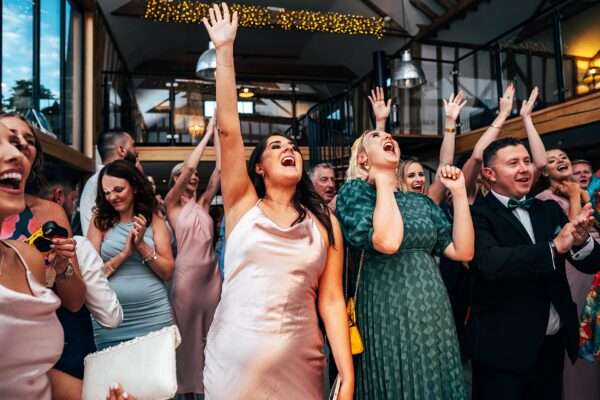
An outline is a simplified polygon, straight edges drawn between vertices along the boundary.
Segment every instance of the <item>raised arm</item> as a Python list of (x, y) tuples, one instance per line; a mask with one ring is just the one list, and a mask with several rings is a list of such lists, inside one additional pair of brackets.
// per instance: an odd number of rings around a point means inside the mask
[(397, 183), (396, 175), (384, 172), (378, 173), (372, 169), (369, 177), (376, 187), (376, 197), (375, 208), (373, 212), (373, 227), (372, 244), (374, 249), (385, 254), (395, 254), (400, 247), (403, 240), (404, 229), (402, 216), (394, 194)]
[(221, 164), (220, 160), (221, 156), (221, 152), (220, 139), (218, 134), (214, 136), (214, 142), (216, 158), (216, 164), (208, 183), (207, 188), (198, 200), (198, 204), (205, 208), (208, 208), (213, 199), (219, 190), (220, 186), (221, 170)]
[(453, 214), (452, 241), (444, 250), (444, 255), (449, 258), (456, 261), (471, 261), (474, 255), (474, 241), (475, 241), (473, 224), (463, 175), (461, 170), (452, 166), (446, 166), (441, 169), (439, 175), (442, 182), (452, 194)]
[[(451, 94), (448, 100), (444, 99), (444, 108), (446, 116), (445, 121), (445, 126), (443, 139), (440, 150), (438, 172), (439, 169), (448, 165), (452, 165), (454, 161), (456, 129), (456, 122), (460, 114), (461, 110), (467, 102), (464, 98), (464, 93), (462, 90), (455, 96)], [(437, 204), (441, 203), (445, 196), (445, 189), (439, 178), (439, 174), (436, 173), (434, 180), (428, 191), (428, 196)]]
[(210, 21), (204, 17), (203, 22), (216, 49), (216, 80), (217, 122), (222, 148), (221, 152), (222, 170), (222, 183), (221, 187), (226, 215), (226, 230), (228, 234), (242, 215), (254, 205), (258, 199), (256, 193), (247, 173), (245, 152), (243, 143), (237, 106), (237, 93), (234, 63), (234, 42), (238, 25), (238, 16), (236, 11), (231, 16), (227, 4), (223, 3), (221, 7), (214, 5), (209, 10)]
[(483, 152), (488, 145), (497, 139), (502, 127), (512, 110), (515, 90), (511, 82), (506, 89), (503, 95), (499, 100), (499, 113), (492, 123), (479, 139), (474, 147), (472, 154), (463, 167), (463, 172), (467, 189), (467, 193), (472, 196), (476, 189), (476, 181), (480, 171), (483, 157)]
[[(189, 180), (197, 169), (199, 163), (210, 139), (213, 135), (215, 130), (215, 122), (213, 116), (210, 120), (206, 130), (206, 133), (187, 159), (181, 172), (173, 187), (169, 191), (165, 198), (165, 204), (169, 213), (179, 204), (179, 201), (184, 192)], [(175, 220), (170, 218), (171, 222)]]
[(529, 145), (533, 160), (536, 170), (534, 182), (537, 180), (547, 164), (546, 150), (541, 138), (534, 125), (531, 115), (534, 105), (539, 93), (537, 86), (532, 91), (528, 100), (523, 101), (520, 112), (527, 135)]
[(319, 282), (318, 291), (318, 305), (319, 313), (324, 323), (326, 333), (341, 381), (341, 387), (339, 399), (353, 399), (354, 374), (348, 327), (348, 320), (342, 284), (344, 251), (343, 236), (337, 218), (331, 214), (332, 227), (334, 232), (335, 246), (328, 246), (327, 261)]
[(391, 98), (386, 102), (383, 88), (377, 87), (371, 90), (371, 95), (367, 97), (371, 103), (372, 109), (375, 119), (376, 125), (375, 129), (379, 131), (385, 131), (385, 127), (387, 119), (389, 115), (391, 107)]

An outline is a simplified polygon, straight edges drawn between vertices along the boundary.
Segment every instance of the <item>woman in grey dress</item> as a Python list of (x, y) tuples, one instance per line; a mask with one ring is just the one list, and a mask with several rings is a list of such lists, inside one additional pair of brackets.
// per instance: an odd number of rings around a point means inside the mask
[(87, 236), (105, 261), (105, 269), (111, 286), (116, 293), (123, 308), (124, 316), (123, 321), (119, 327), (114, 329), (107, 329), (94, 322), (94, 334), (97, 347), (101, 349), (121, 343), (173, 324), (174, 321), (166, 287), (164, 282), (171, 279), (174, 267), (174, 262), (170, 245), (170, 236), (164, 220), (156, 215), (156, 205), (150, 184), (140, 172), (129, 161), (119, 160), (105, 166), (99, 175), (98, 193), (94, 219)]

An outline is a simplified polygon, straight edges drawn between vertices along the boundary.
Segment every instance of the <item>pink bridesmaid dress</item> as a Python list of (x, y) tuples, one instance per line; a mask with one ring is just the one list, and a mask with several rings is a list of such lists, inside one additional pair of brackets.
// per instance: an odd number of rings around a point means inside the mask
[(17, 292), (0, 285), (0, 348), (2, 352), (0, 359), (0, 399), (45, 400), (51, 400), (51, 392), (50, 383), (47, 373), (59, 359), (63, 349), (64, 340), (63, 331), (55, 312), (60, 307), (60, 300), (53, 292), (36, 281), (21, 255), (8, 242), (0, 241), (0, 246), (6, 246), (12, 248), (17, 254), (26, 271), (26, 277), (33, 295)]
[(204, 350), (207, 336), (221, 293), (221, 280), (214, 252), (213, 237), (213, 221), (208, 212), (194, 201), (189, 201), (182, 209), (177, 219), (174, 229), (177, 245), (177, 254), (171, 292), (173, 308), (177, 324), (181, 333), (182, 341), (177, 350), (177, 361), (178, 393), (203, 393)]
[(279, 227), (264, 214), (258, 203), (241, 218), (227, 239), (222, 296), (210, 330), (205, 354), (206, 362), (204, 374), (206, 400), (268, 399), (273, 400), (321, 400), (323, 395), (323, 371), (324, 365), (323, 338), (318, 325), (316, 299), (318, 283), (326, 262), (327, 249), (315, 221), (309, 215), (303, 221), (289, 228)]

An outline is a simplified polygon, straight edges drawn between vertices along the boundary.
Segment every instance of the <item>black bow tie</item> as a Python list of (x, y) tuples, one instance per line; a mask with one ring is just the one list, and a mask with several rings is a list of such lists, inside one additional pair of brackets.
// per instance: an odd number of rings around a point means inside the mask
[(519, 200), (511, 198), (508, 202), (508, 207), (511, 211), (512, 210), (516, 208), (522, 208), (527, 210), (532, 206), (534, 198), (528, 198), (523, 200)]

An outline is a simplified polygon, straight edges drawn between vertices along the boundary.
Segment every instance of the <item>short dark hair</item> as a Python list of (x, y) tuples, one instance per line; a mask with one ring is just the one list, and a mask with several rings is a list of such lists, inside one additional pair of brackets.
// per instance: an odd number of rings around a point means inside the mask
[(483, 153), (483, 166), (489, 166), (493, 159), (496, 155), (498, 151), (506, 147), (513, 146), (523, 145), (520, 140), (513, 137), (508, 137), (504, 138), (498, 139), (488, 145), (485, 149)]
[(74, 180), (67, 177), (54, 175), (54, 176), (46, 178), (46, 183), (39, 193), (40, 197), (48, 199), (52, 193), (53, 190), (58, 186), (60, 186), (68, 193), (75, 191), (77, 188), (77, 182)]
[(112, 131), (107, 131), (100, 135), (97, 145), (98, 151), (103, 162), (105, 162), (112, 155), (116, 148), (119, 143), (127, 137), (125, 136), (131, 136), (129, 133), (121, 130), (114, 130)]

